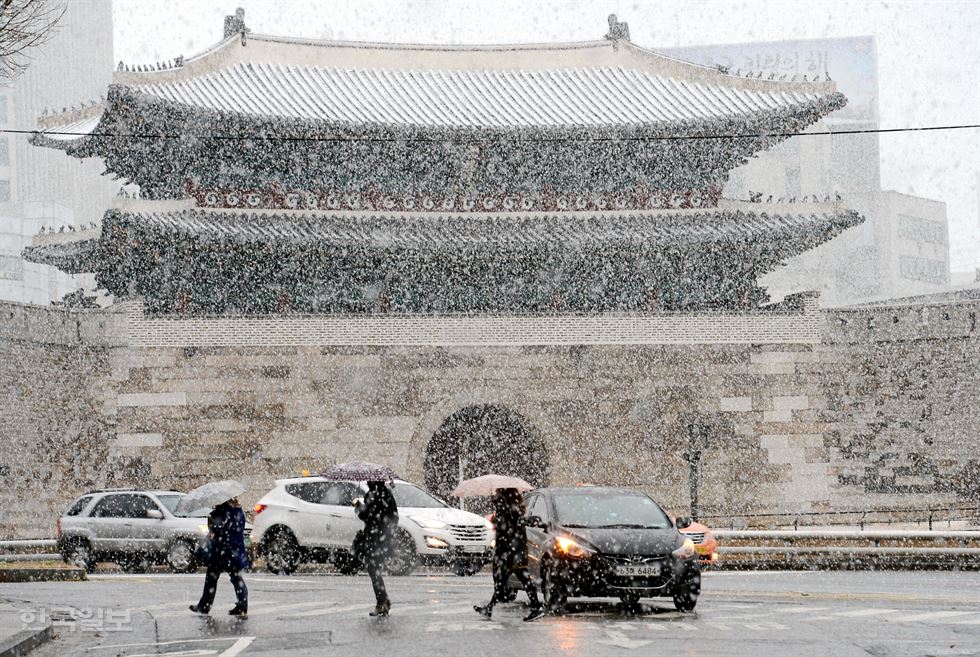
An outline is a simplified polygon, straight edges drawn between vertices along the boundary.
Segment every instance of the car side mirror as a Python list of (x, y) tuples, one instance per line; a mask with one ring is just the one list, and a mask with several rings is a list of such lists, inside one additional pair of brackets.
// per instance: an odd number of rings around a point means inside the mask
[(154, 509), (149, 509), (146, 513), (146, 517), (150, 519), (162, 520), (164, 516), (160, 510)]
[(684, 529), (690, 526), (693, 522), (691, 518), (685, 516), (683, 517), (678, 517), (675, 522), (675, 527), (678, 529)]
[(526, 526), (533, 527), (539, 529), (546, 529), (547, 525), (540, 517), (535, 515), (531, 515), (526, 518), (525, 522)]

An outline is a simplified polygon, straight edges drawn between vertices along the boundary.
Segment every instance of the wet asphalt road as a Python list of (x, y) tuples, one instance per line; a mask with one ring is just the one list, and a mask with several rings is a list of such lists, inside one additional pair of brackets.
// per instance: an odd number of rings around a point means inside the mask
[[(40, 657), (59, 655), (92, 657), (164, 655), (233, 657), (237, 655), (299, 656), (312, 655), (563, 655), (588, 656), (623, 655), (779, 655), (789, 657), (809, 655), (980, 655), (980, 573), (932, 572), (707, 572), (702, 597), (694, 614), (677, 613), (669, 600), (645, 601), (641, 614), (627, 614), (615, 600), (573, 601), (566, 615), (523, 624), (524, 604), (501, 605), (491, 622), (478, 617), (471, 606), (488, 598), (491, 584), (486, 573), (465, 579), (440, 573), (388, 579), (394, 605), (389, 619), (368, 618), (372, 597), (368, 578), (315, 574), (280, 577), (258, 572), (246, 577), (252, 598), (249, 618), (237, 621), (224, 614), (234, 601), (230, 583), (222, 578), (212, 618), (195, 616), (186, 609), (199, 595), (204, 575), (95, 575), (89, 582), (0, 585), (0, 598), (11, 600), (26, 609), (43, 609), (64, 615), (67, 607), (94, 614), (87, 629), (66, 620), (57, 628), (58, 638), (31, 654)], [(99, 632), (99, 611), (114, 610), (116, 629), (104, 624)]]

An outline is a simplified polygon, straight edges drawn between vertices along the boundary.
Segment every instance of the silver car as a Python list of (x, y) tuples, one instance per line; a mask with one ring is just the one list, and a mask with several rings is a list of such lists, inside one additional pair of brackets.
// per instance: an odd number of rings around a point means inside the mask
[(58, 521), (57, 536), (59, 550), (66, 562), (73, 563), (91, 571), (100, 560), (116, 562), (129, 572), (142, 572), (152, 563), (165, 563), (175, 572), (191, 572), (198, 567), (197, 551), (208, 535), (207, 518), (210, 509), (201, 509), (189, 514), (176, 514), (177, 501), (185, 494), (177, 491), (121, 489), (108, 489), (89, 492), (75, 501)]

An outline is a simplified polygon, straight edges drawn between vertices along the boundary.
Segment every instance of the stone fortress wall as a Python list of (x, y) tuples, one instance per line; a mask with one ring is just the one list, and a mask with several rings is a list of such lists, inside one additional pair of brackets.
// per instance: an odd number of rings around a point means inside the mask
[(356, 319), (305, 318), (204, 320), (148, 318), (132, 303), (101, 311), (72, 311), (8, 304), (0, 306), (0, 538), (53, 536), (56, 514), (76, 495), (94, 487), (138, 485), (186, 490), (210, 478), (238, 477), (249, 486), (244, 501), (251, 504), (279, 478), (355, 458), (389, 463), (405, 477), (425, 484), (427, 445), (468, 409), (495, 409), (517, 419), (528, 436), (541, 445), (550, 484), (617, 484), (645, 489), (678, 513), (688, 511), (688, 465), (683, 459), (691, 423), (708, 429), (702, 459), (701, 505), (704, 513), (791, 512), (976, 503), (980, 490), (980, 447), (977, 440), (980, 344), (976, 318), (980, 302), (819, 311), (813, 298), (804, 298), (801, 310), (773, 314), (580, 318), (394, 318)]

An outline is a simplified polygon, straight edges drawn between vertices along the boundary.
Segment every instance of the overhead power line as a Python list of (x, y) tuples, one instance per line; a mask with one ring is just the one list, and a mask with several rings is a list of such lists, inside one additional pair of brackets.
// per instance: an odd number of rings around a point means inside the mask
[(187, 137), (204, 139), (239, 141), (324, 142), (432, 142), (436, 143), (457, 142), (473, 143), (507, 141), (522, 142), (633, 142), (711, 140), (725, 140), (746, 138), (797, 137), (810, 137), (840, 135), (875, 134), (963, 130), (980, 128), (980, 124), (958, 124), (931, 126), (890, 128), (831, 130), (816, 132), (790, 132), (639, 136), (581, 136), (559, 137), (527, 137), (516, 135), (502, 135), (498, 138), (457, 136), (449, 138), (436, 137), (326, 136), (300, 136), (257, 134), (253, 135), (146, 133), (122, 134), (103, 132), (88, 133), (52, 130), (48, 131), (13, 129), (0, 129), (0, 133), (27, 135), (36, 134), (69, 137), (101, 137), (132, 140), (141, 139), (181, 139)]

